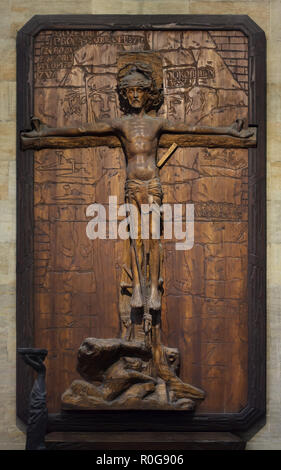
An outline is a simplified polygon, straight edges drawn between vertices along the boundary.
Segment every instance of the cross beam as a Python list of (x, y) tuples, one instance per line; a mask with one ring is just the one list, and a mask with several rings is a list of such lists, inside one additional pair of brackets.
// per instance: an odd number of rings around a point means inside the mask
[[(253, 135), (245, 139), (226, 135), (202, 134), (164, 134), (160, 137), (159, 146), (161, 148), (169, 148), (174, 142), (180, 147), (196, 147), (219, 148), (252, 148), (257, 146), (257, 127), (248, 127), (253, 133)], [(58, 136), (29, 138), (21, 136), (21, 145), (23, 150), (31, 149), (38, 150), (45, 148), (67, 149), (76, 148), (84, 148), (104, 146), (115, 148), (121, 147), (120, 140), (114, 136), (96, 136), (62, 137)]]

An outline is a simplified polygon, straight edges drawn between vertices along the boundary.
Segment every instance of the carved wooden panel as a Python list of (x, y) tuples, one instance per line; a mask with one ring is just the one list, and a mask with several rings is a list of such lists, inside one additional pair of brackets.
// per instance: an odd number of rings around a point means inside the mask
[[(235, 149), (228, 144), (223, 148), (195, 148), (194, 141), (185, 139), (161, 171), (166, 200), (195, 202), (195, 248), (186, 252), (175, 252), (173, 241), (165, 241), (165, 293), (163, 317), (163, 343), (180, 346), (182, 378), (194, 379), (209, 395), (193, 415), (185, 412), (129, 411), (49, 414), (48, 429), (55, 431), (167, 431), (255, 431), (263, 424), (265, 414), (266, 288), (265, 265), (266, 252), (265, 233), (266, 77), (265, 34), (247, 15), (139, 15), (49, 15), (33, 17), (19, 32), (17, 39), (17, 132), (30, 129), (30, 116), (37, 114), (50, 125), (67, 125), (89, 121), (102, 113), (114, 115), (120, 111), (114, 94), (117, 54), (141, 49), (159, 51), (164, 61), (165, 106), (159, 111), (173, 118), (194, 119), (214, 125), (236, 116), (236, 110), (257, 130), (257, 148)], [(50, 350), (48, 372), (49, 411), (59, 411), (59, 395), (73, 378), (69, 372), (75, 368), (75, 350), (84, 336), (110, 337), (118, 333), (118, 283), (124, 242), (98, 241), (91, 243), (85, 236), (85, 207), (96, 199), (97, 189), (103, 201), (114, 190), (122, 202), (125, 166), (121, 150), (110, 138), (104, 143), (115, 148), (78, 149), (75, 142), (73, 151), (55, 148), (37, 152), (24, 148), (17, 140), (17, 347), (47, 346)], [(27, 367), (20, 359), (17, 365), (17, 415), (26, 422), (28, 401), (34, 378)], [(169, 146), (172, 142), (164, 138), (160, 145)], [(230, 89), (222, 83), (221, 79), (233, 85)], [(100, 90), (102, 78), (105, 88)], [(160, 148), (159, 157), (166, 150)]]
[[(248, 149), (179, 148), (160, 172), (164, 191), (164, 203), (193, 203), (195, 207), (195, 246), (189, 251), (175, 251), (175, 240), (164, 241), (164, 299), (162, 312), (163, 344), (180, 348), (182, 381), (198, 384), (208, 395), (197, 412), (238, 412), (247, 405), (248, 303)], [(117, 195), (119, 204), (124, 202), (125, 164), (122, 149), (105, 147), (64, 150), (48, 149), (35, 152), (34, 173), (35, 346), (48, 348), (47, 367), (48, 408), (50, 412), (59, 411), (61, 394), (77, 375), (75, 371), (77, 349), (84, 338), (91, 336), (104, 338), (117, 336), (119, 330), (118, 291), (125, 244), (120, 240), (89, 240), (86, 235), (86, 226), (90, 219), (85, 215), (86, 207), (95, 202), (107, 204), (109, 195)], [(225, 125), (240, 117), (248, 123), (248, 37), (239, 30), (217, 31), (142, 31), (44, 30), (37, 34), (34, 45), (34, 114), (52, 127), (71, 126), (119, 115), (119, 104), (115, 88), (118, 56), (122, 51), (154, 50), (162, 56), (165, 102), (159, 112), (172, 120), (183, 120), (189, 124)], [(165, 152), (160, 148), (159, 157)]]

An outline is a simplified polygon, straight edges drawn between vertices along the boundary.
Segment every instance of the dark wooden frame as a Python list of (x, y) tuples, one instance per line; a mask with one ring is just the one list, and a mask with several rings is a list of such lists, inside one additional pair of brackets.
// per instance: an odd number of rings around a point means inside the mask
[[(121, 411), (71, 412), (49, 415), (49, 431), (224, 431), (253, 433), (265, 423), (266, 361), (266, 167), (266, 46), (264, 33), (247, 15), (60, 15), (35, 16), (18, 32), (17, 41), (17, 347), (34, 347), (33, 265), (33, 151), (21, 151), (19, 136), (21, 130), (30, 128), (30, 117), (33, 112), (33, 45), (35, 36), (42, 30), (90, 29), (95, 30), (169, 30), (240, 30), (249, 38), (249, 124), (258, 126), (258, 146), (254, 149), (249, 149), (249, 213), (248, 280), (249, 332), (248, 405), (238, 413), (203, 414), (197, 415), (184, 412), (158, 411)], [(19, 359), (17, 366), (17, 414), (25, 423), (29, 393), (32, 387), (33, 378), (27, 366)]]

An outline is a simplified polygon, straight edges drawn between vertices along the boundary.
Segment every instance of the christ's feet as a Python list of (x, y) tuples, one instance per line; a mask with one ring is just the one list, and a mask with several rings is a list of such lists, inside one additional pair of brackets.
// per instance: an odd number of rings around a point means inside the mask
[(151, 288), (151, 292), (150, 297), (148, 303), (148, 308), (154, 310), (160, 310), (161, 308), (161, 296), (158, 288), (153, 286)]
[(135, 308), (139, 308), (143, 307), (143, 300), (141, 290), (141, 288), (139, 284), (138, 284), (134, 286), (130, 303), (131, 307)]

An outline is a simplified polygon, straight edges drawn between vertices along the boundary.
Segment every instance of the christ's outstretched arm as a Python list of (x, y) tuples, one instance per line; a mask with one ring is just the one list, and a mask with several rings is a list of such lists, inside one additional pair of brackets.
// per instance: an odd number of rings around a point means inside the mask
[(54, 128), (50, 127), (43, 123), (37, 118), (33, 117), (31, 120), (32, 130), (27, 132), (23, 132), (20, 134), (24, 137), (32, 138), (37, 137), (45, 137), (58, 136), (62, 137), (77, 136), (99, 136), (111, 134), (115, 134), (115, 130), (112, 121), (110, 120), (99, 121), (95, 123), (87, 124), (77, 127), (70, 127)]
[(217, 127), (201, 126), (199, 125), (195, 126), (191, 126), (181, 122), (172, 122), (164, 119), (161, 129), (162, 133), (190, 134), (223, 135), (229, 135), (234, 137), (245, 138), (249, 137), (253, 135), (253, 131), (243, 128), (244, 124), (244, 120), (237, 119), (232, 125), (225, 127)]

